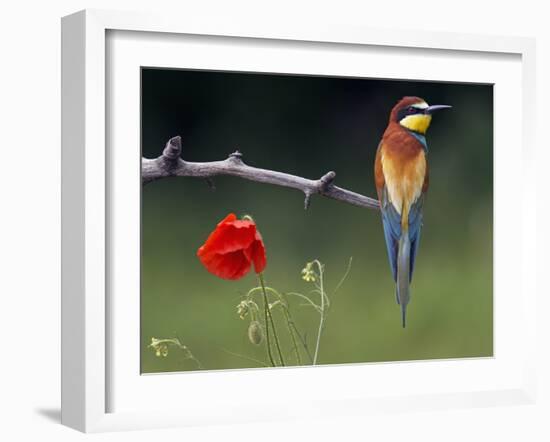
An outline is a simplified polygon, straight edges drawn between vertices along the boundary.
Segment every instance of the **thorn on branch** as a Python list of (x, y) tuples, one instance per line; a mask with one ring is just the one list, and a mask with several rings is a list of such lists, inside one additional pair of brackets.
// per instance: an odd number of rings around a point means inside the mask
[(181, 136), (177, 136), (170, 139), (167, 144), (163, 152), (164, 157), (169, 160), (176, 160), (180, 157), (182, 148)]
[(238, 150), (236, 150), (236, 151), (230, 154), (228, 159), (236, 163), (243, 163), (242, 158), (243, 157), (242, 153)]
[(305, 195), (304, 206), (305, 211), (309, 208), (311, 201), (311, 197), (313, 193), (317, 193), (322, 194), (327, 192), (329, 188), (332, 184), (337, 174), (333, 171), (330, 171), (324, 175), (317, 181), (316, 186), (316, 190), (308, 190), (304, 191)]
[(329, 172), (322, 176), (319, 180), (319, 186), (321, 193), (327, 191), (334, 181), (336, 174), (334, 171), (329, 171)]
[(305, 192), (304, 209), (307, 211), (310, 205), (311, 199), (311, 192), (307, 191)]

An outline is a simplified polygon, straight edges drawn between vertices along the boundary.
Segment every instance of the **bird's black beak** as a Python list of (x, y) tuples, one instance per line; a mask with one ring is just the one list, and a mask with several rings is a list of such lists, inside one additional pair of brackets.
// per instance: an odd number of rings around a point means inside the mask
[(452, 106), (448, 105), (432, 105), (425, 109), (425, 113), (430, 115), (439, 110), (444, 109), (452, 108)]

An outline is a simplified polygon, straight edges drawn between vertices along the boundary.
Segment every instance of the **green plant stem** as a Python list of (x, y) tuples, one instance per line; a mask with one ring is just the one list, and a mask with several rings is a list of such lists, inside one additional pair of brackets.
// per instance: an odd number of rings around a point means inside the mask
[(203, 368), (202, 364), (201, 363), (196, 357), (192, 356), (189, 359), (193, 360), (196, 364), (198, 369), (202, 370)]
[(313, 365), (317, 364), (318, 355), (320, 346), (320, 341), (325, 319), (325, 299), (324, 284), (323, 280), (324, 278), (322, 264), (317, 260), (313, 261), (316, 263), (319, 269), (319, 289), (321, 300), (321, 311), (320, 320), (317, 338), (313, 361)]
[[(267, 355), (272, 367), (275, 367), (276, 365), (274, 361), (271, 349), (269, 326), (268, 315), (270, 314), (269, 311), (268, 300), (266, 290), (265, 292), (265, 288), (263, 291), (264, 311), (265, 320), (266, 338)], [(261, 276), (260, 279), (261, 281)]]
[[(304, 340), (296, 326), (293, 319), (286, 296), (281, 295), (277, 290), (268, 286), (265, 286), (265, 290), (274, 294), (280, 301), (285, 317), (291, 338), (293, 342), (295, 354), (298, 364), (302, 366), (302, 360), (296, 339), (297, 336), (309, 359), (310, 363), (314, 360)], [(306, 300), (320, 312), (320, 308), (308, 298), (302, 294), (290, 292), (292, 293), (286, 293), (299, 296)], [(252, 295), (258, 291), (263, 293), (262, 287), (257, 287), (250, 289), (247, 295)]]
[(302, 365), (302, 363), (299, 351), (298, 352), (298, 347), (294, 333), (291, 320), (289, 313), (288, 308), (286, 304), (283, 304), (283, 310), (287, 324), (287, 325), (291, 339), (293, 343), (293, 347), (295, 355), (298, 365)]
[(293, 348), (296, 359), (298, 365), (302, 365), (302, 362), (297, 343), (293, 327), (293, 320), (292, 322), (290, 311), (287, 300), (277, 291), (269, 287), (265, 287), (266, 291), (269, 290), (275, 294), (279, 300), (287, 325), (288, 331), (290, 335), (293, 344)]
[[(276, 346), (279, 356), (280, 361), (282, 366), (285, 366), (284, 358), (282, 353), (278, 336), (272, 315), (268, 305), (268, 298), (266, 289), (265, 284), (262, 273), (259, 273), (258, 276), (259, 280), (264, 296), (264, 307), (266, 311), (266, 339), (268, 335), (267, 328), (268, 330), (267, 320), (268, 316), (272, 328)], [(268, 343), (268, 349), (269, 347), (269, 341)], [(271, 353), (271, 350), (268, 351)]]
[(221, 349), (226, 353), (243, 359), (257, 363), (263, 367), (268, 367), (268, 365), (263, 361), (243, 355), (229, 351), (225, 349)]
[[(290, 330), (294, 345), (296, 345), (295, 337), (297, 336), (303, 348), (309, 359), (310, 363), (313, 363), (313, 358), (305, 340), (302, 336), (300, 332), (297, 328), (295, 323), (285, 295), (284, 302), (282, 302), (283, 309), (285, 310), (285, 315), (287, 320), (287, 324)], [(297, 357), (301, 366), (301, 359), (299, 351), (297, 351)], [(276, 296), (282, 297), (279, 293), (274, 291), (278, 295)]]

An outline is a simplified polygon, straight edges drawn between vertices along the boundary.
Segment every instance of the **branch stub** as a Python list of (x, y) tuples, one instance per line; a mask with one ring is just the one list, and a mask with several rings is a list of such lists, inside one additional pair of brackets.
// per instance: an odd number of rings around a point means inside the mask
[(321, 192), (326, 192), (327, 190), (334, 181), (336, 174), (334, 171), (329, 171), (329, 172), (322, 176), (319, 180), (320, 193)]
[(169, 160), (176, 160), (180, 156), (182, 148), (181, 136), (177, 136), (170, 139), (167, 144), (163, 152), (164, 157)]

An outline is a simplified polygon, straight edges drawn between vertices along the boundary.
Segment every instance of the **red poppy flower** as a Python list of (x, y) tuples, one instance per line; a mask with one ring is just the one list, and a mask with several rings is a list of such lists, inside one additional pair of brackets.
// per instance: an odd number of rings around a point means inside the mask
[(266, 257), (264, 244), (253, 220), (238, 220), (235, 214), (231, 213), (217, 225), (216, 229), (210, 234), (206, 241), (197, 251), (197, 255), (202, 263), (209, 272), (221, 278), (233, 280), (239, 279), (248, 273), (253, 263), (255, 273), (261, 273), (266, 265)]

